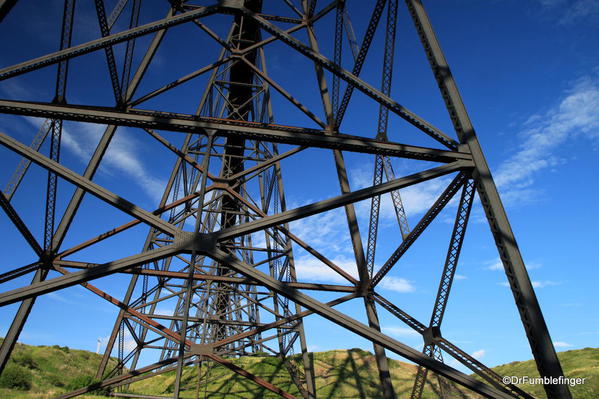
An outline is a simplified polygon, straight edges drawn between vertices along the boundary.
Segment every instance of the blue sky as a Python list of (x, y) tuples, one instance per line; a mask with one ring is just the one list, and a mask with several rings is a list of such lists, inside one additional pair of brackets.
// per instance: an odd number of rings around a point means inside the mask
[[(553, 0), (497, 1), (461, 0), (453, 2), (426, 2), (427, 9), (454, 74), (501, 193), (557, 350), (598, 346), (599, 322), (595, 289), (599, 277), (596, 224), (598, 217), (597, 151), (599, 146), (599, 3), (592, 0)], [(442, 330), (445, 336), (490, 366), (532, 357), (481, 208), (476, 201)], [(30, 344), (63, 345), (95, 351), (97, 338), (109, 335), (116, 309), (78, 287), (40, 297), (19, 340)], [(132, 128), (119, 129), (95, 181), (147, 209), (153, 209), (161, 194), (174, 158)], [(457, 204), (452, 203), (381, 284), (380, 292), (425, 323), (429, 320)], [(453, 132), (414, 29), (401, 2), (392, 96), (446, 132)], [(0, 27), (1, 36), (14, 38), (0, 44), (0, 66), (6, 66), (56, 50), (60, 7), (31, 9), (31, 23), (21, 24), (26, 9), (20, 3)], [(340, 194), (331, 152), (312, 150), (282, 162), (288, 206), (294, 207)], [(180, 27), (169, 32), (155, 64), (137, 93), (144, 93), (214, 60), (213, 43), (204, 35), (186, 36), (190, 28)], [(292, 231), (350, 271), (354, 268), (343, 210), (335, 210), (291, 224)], [(276, 42), (267, 48), (269, 73), (322, 118), (312, 64)], [(99, 51), (72, 62), (68, 100), (74, 103), (111, 105), (111, 93), (102, 55)], [(130, 218), (87, 196), (64, 248), (125, 222)], [(65, 123), (62, 163), (81, 173), (104, 127), (97, 125)], [(45, 172), (34, 166), (13, 202), (35, 234), (41, 239)], [(1, 98), (51, 101), (55, 69), (47, 69), (0, 83)], [(313, 315), (305, 320), (311, 350), (359, 347), (371, 350), (369, 343)], [(141, 225), (99, 249), (82, 252), (77, 260), (100, 262), (134, 253), (140, 250), (147, 230)], [(451, 179), (447, 177), (401, 191), (410, 223), (414, 225)], [(0, 271), (6, 271), (33, 261), (34, 256), (3, 214), (0, 225), (4, 238), (0, 243), (3, 259)], [(371, 137), (376, 125), (377, 106), (356, 92), (341, 131)], [(204, 82), (201, 78), (162, 99), (149, 102), (146, 107), (193, 113)], [(400, 244), (390, 199), (383, 197), (377, 266)], [(371, 185), (373, 156), (345, 154), (352, 190)], [(299, 278), (306, 281), (341, 282), (306, 253), (294, 248)], [(0, 130), (28, 144), (42, 121), (30, 118), (1, 116)], [(385, 332), (416, 348), (421, 348), (421, 338), (384, 311), (379, 312)], [(391, 117), (389, 139), (411, 144), (436, 146), (433, 141)], [(285, 104), (278, 95), (273, 95), (275, 122), (314, 127), (314, 123)], [(75, 32), (74, 44), (90, 40), (100, 35), (91, 10), (81, 6), (77, 14), (86, 25)], [(382, 43), (379, 31), (364, 72), (365, 80), (378, 87)], [(124, 275), (97, 280), (96, 285), (119, 298), (129, 279)], [(6, 183), (20, 158), (1, 148), (1, 182)], [(420, 162), (394, 160), (396, 174), (408, 174), (423, 168)], [(0, 308), (0, 336), (7, 330), (16, 305)], [(362, 236), (366, 235), (369, 202), (356, 204)], [(330, 30), (316, 25), (323, 53), (331, 55)], [(365, 319), (358, 301), (339, 307), (360, 320)], [(73, 188), (62, 182), (59, 194), (59, 210), (63, 209)], [(210, 27), (224, 35), (224, 18), (207, 19)], [(141, 15), (146, 23), (163, 15), (161, 8)], [(354, 16), (366, 12), (361, 2), (349, 1)], [(163, 133), (172, 143), (181, 143), (181, 134)], [(26, 283), (28, 276), (5, 285), (7, 290)], [(360, 38), (365, 22), (353, 17)], [(149, 41), (138, 40), (138, 49), (143, 49)]]

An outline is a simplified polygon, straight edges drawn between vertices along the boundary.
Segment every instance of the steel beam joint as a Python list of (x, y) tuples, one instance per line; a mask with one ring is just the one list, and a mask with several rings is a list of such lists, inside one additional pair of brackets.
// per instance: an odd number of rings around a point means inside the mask
[(423, 331), (422, 335), (424, 340), (425, 346), (435, 344), (439, 342), (442, 338), (441, 331), (439, 326), (430, 326)]

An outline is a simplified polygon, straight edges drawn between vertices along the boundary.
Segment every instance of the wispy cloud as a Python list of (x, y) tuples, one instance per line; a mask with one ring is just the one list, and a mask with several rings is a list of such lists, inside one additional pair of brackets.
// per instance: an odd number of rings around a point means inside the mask
[[(165, 186), (164, 182), (150, 173), (141, 158), (139, 149), (143, 147), (135, 138), (128, 134), (125, 128), (121, 128), (114, 136), (104, 156), (101, 171), (114, 175), (126, 175), (157, 203), (162, 195)], [(61, 144), (86, 165), (91, 157), (106, 127), (105, 125), (87, 124), (78, 124), (75, 131), (71, 127), (63, 126)], [(38, 118), (25, 118), (34, 126), (39, 127), (44, 121)]]
[(159, 315), (167, 316), (171, 316), (175, 313), (173, 308), (157, 308), (154, 312), (154, 314)]
[(486, 266), (484, 268), (485, 270), (489, 270), (494, 271), (504, 270), (503, 264), (498, 256), (497, 258), (492, 260), (488, 261), (485, 262)]
[[(504, 269), (503, 263), (499, 257), (483, 262), (485, 266), (483, 268), (484, 270), (499, 271), (503, 271)], [(524, 263), (527, 269), (528, 270), (532, 270), (541, 268), (542, 264), (538, 262), (532, 261), (528, 261)]]
[(545, 287), (560, 285), (562, 284), (562, 282), (546, 280), (542, 281), (534, 281), (533, 279), (532, 284), (534, 288), (543, 288)]
[[(299, 281), (305, 281), (339, 283), (348, 283), (348, 281), (338, 273), (312, 256), (304, 255), (297, 258), (295, 262), (297, 275)], [(357, 279), (357, 268), (354, 260), (343, 256), (338, 256), (330, 260), (331, 261)]]
[(345, 213), (341, 207), (333, 210), (295, 221), (290, 224), (291, 231), (312, 246), (318, 249), (326, 249), (326, 254), (341, 254), (350, 255), (351, 249), (349, 238), (349, 233)]
[(553, 343), (554, 347), (559, 348), (567, 348), (572, 347), (572, 345), (566, 342), (560, 341), (554, 341)]
[(599, 3), (595, 0), (536, 0), (549, 11), (553, 11), (559, 13), (558, 22), (565, 25), (574, 23), (584, 19), (590, 19), (595, 20), (599, 15)]
[(422, 337), (419, 333), (412, 329), (407, 327), (389, 326), (388, 327), (384, 327), (383, 326), (382, 331), (389, 335), (390, 335), (397, 337)]
[(55, 301), (64, 303), (68, 303), (72, 304), (74, 302), (70, 300), (59, 294), (55, 292), (51, 292), (45, 295), (49, 298)]
[[(442, 191), (446, 188), (450, 181), (448, 178), (439, 178), (404, 188), (400, 190), (401, 199), (406, 213), (408, 217), (421, 214), (427, 211), (437, 198)], [(353, 168), (350, 172), (352, 186), (352, 190), (368, 187), (372, 185), (373, 167), (373, 163), (365, 163), (359, 167)], [(395, 208), (389, 193), (381, 197), (380, 212), (380, 217), (381, 221), (388, 221), (396, 219)], [(368, 215), (372, 201), (368, 200), (357, 204), (359, 214), (364, 215)]]
[(381, 289), (393, 291), (403, 293), (407, 293), (414, 292), (415, 288), (410, 281), (403, 278), (394, 277), (390, 276), (386, 276), (386, 277), (382, 279), (379, 285)]
[[(124, 347), (125, 351), (130, 352), (134, 350), (138, 346), (135, 340), (128, 329), (124, 329)], [(98, 343), (97, 348), (97, 352), (99, 353), (105, 350), (108, 343), (110, 339), (110, 336), (105, 336), (103, 337), (99, 337), (97, 341)], [(114, 351), (114, 346), (113, 349)]]
[(504, 198), (508, 203), (516, 201), (522, 202), (533, 199), (538, 192), (532, 186), (538, 173), (549, 168), (558, 166), (565, 162), (558, 152), (561, 145), (570, 139), (578, 137), (584, 137), (596, 141), (599, 137), (599, 80), (595, 77), (586, 77), (578, 81), (564, 95), (558, 104), (541, 115), (535, 115), (527, 120), (524, 125), (524, 130), (521, 134), (524, 139), (516, 153), (500, 165), (495, 174), (495, 180)]
[[(545, 288), (545, 287), (561, 285), (564, 282), (557, 281), (545, 280), (539, 281), (541, 280), (534, 280), (530, 282), (532, 283), (533, 288)], [(509, 287), (509, 283), (507, 282), (501, 282), (500, 285), (507, 287)]]
[(475, 351), (471, 354), (475, 359), (480, 360), (486, 355), (486, 351), (485, 349), (482, 349)]

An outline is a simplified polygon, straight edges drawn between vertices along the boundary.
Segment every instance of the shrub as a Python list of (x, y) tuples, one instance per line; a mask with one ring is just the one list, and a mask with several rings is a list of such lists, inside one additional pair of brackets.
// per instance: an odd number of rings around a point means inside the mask
[(39, 368), (32, 355), (28, 352), (23, 352), (19, 353), (15, 353), (13, 357), (14, 362), (19, 365), (29, 369), (37, 369)]
[(0, 387), (11, 389), (26, 390), (30, 390), (32, 383), (32, 373), (26, 368), (13, 363), (9, 363), (5, 369), (0, 377)]
[(63, 377), (59, 375), (53, 374), (51, 374), (46, 377), (46, 381), (52, 385), (58, 387), (64, 387), (65, 383)]
[[(99, 381), (88, 375), (80, 375), (71, 380), (65, 387), (67, 391), (71, 391), (89, 386), (95, 384), (99, 383)], [(108, 388), (98, 388), (89, 392), (93, 395), (106, 395), (110, 392)]]
[(70, 390), (74, 390), (85, 387), (92, 384), (94, 381), (93, 377), (88, 375), (79, 375), (74, 378), (65, 386), (67, 390), (72, 391)]

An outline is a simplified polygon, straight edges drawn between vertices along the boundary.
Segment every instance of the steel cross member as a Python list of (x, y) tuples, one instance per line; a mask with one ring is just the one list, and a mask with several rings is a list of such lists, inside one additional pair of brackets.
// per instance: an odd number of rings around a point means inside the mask
[(455, 151), (414, 146), (343, 134), (331, 135), (322, 130), (252, 122), (238, 121), (181, 114), (131, 109), (124, 111), (111, 108), (70, 105), (62, 105), (47, 103), (0, 100), (0, 111), (4, 113), (42, 117), (55, 117), (60, 119), (111, 125), (119, 125), (152, 129), (204, 134), (208, 131), (214, 130), (216, 135), (225, 137), (236, 136), (265, 141), (347, 151), (400, 157), (445, 163), (457, 160), (470, 160), (471, 156), (461, 148)]
[(323, 304), (316, 300), (294, 289), (288, 287), (286, 283), (276, 280), (218, 248), (205, 251), (206, 255), (220, 262), (226, 263), (230, 267), (240, 273), (259, 282), (266, 287), (290, 299), (304, 307), (337, 324), (408, 359), (426, 367), (488, 398), (499, 399), (507, 399), (513, 397), (486, 385), (440, 362), (436, 361), (372, 328), (367, 326), (352, 318)]

